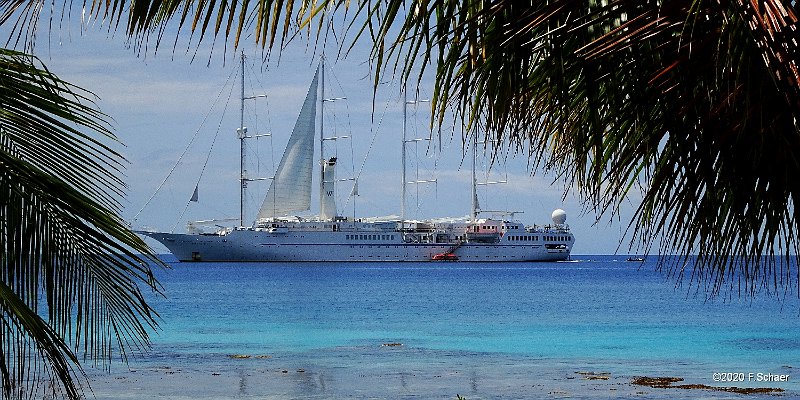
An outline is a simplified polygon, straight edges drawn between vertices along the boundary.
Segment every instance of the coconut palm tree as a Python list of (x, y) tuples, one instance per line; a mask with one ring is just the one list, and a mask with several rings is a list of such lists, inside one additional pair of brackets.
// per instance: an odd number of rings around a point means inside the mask
[(137, 43), (157, 42), (177, 18), (178, 32), (189, 29), (194, 37), (221, 36), (236, 45), (251, 32), (267, 51), (300, 28), (308, 28), (312, 36), (326, 31), (328, 18), (342, 13), (352, 39), (372, 41), (377, 83), (382, 75), (400, 72), (404, 79), (416, 79), (431, 67), (435, 75), (432, 123), (440, 128), (445, 114), (455, 111), (470, 135), (486, 135), (497, 151), (526, 151), (536, 166), (550, 171), (578, 190), (587, 208), (599, 216), (616, 213), (625, 199), (635, 193), (643, 198), (629, 226), (633, 247), (679, 257), (661, 257), (661, 265), (680, 277), (687, 271), (714, 294), (726, 289), (751, 294), (757, 291), (800, 290), (796, 258), (799, 217), (795, 201), (800, 194), (800, 96), (798, 3), (793, 0), (735, 1), (713, 0), (570, 0), (518, 1), (514, 0), (318, 1), (195, 2), (195, 0), (135, 3), (126, 27)]
[[(330, 0), (272, 1), (116, 0), (83, 4), (86, 14), (108, 21), (109, 27), (122, 27), (135, 45), (158, 44), (167, 36), (187, 31), (196, 43), (219, 39), (238, 47), (241, 39), (252, 37), (268, 50), (305, 28), (313, 37), (329, 30), (329, 18), (340, 18), (353, 39), (372, 41), (377, 83), (381, 74), (401, 73), (404, 79), (416, 79), (431, 67), (435, 76), (432, 123), (440, 128), (445, 114), (455, 111), (470, 135), (487, 135), (501, 150), (525, 150), (537, 166), (550, 171), (575, 186), (591, 211), (614, 214), (626, 197), (637, 191), (644, 197), (630, 225), (636, 245), (681, 257), (661, 259), (678, 276), (688, 271), (714, 293), (729, 287), (744, 292), (798, 288), (798, 214), (794, 200), (800, 198), (800, 156), (800, 77), (798, 73), (798, 3), (793, 0), (620, 0), (474, 1), (416, 0), (357, 1)], [(3, 57), (2, 145), (4, 272), (0, 293), (3, 307), (2, 376), (5, 393), (30, 393), (31, 385), (19, 386), (20, 381), (37, 382), (41, 377), (58, 376), (71, 398), (78, 393), (69, 377), (76, 346), (88, 354), (111, 352), (107, 337), (123, 337), (143, 344), (153, 314), (132, 282), (150, 281), (150, 273), (134, 252), (147, 250), (116, 217), (119, 157), (101, 142), (83, 134), (75, 126), (109, 136), (103, 117), (88, 106), (86, 95), (56, 78), (29, 57), (8, 51)], [(11, 40), (30, 48), (45, 2), (13, 0), (0, 4), (0, 24), (11, 25)], [(61, 15), (69, 15), (68, 2)]]
[(156, 314), (146, 303), (138, 285), (158, 289), (149, 265), (157, 261), (151, 251), (119, 218), (119, 202), (125, 188), (120, 176), (125, 160), (109, 146), (115, 141), (105, 116), (94, 108), (90, 94), (61, 80), (45, 68), (35, 57), (10, 50), (0, 50), (0, 378), (3, 398), (81, 398), (83, 385), (80, 360), (103, 363), (119, 352), (124, 358), (131, 347), (142, 347), (148, 343), (148, 330), (156, 326)]

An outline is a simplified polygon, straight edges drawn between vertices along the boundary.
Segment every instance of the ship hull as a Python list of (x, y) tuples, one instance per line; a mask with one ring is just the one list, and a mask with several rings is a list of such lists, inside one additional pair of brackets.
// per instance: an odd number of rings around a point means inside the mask
[[(557, 261), (570, 259), (571, 235), (561, 244), (500, 242), (496, 243), (407, 243), (402, 240), (402, 234), (381, 232), (364, 235), (355, 235), (339, 232), (273, 233), (249, 230), (235, 230), (226, 234), (184, 234), (141, 232), (163, 243), (178, 260), (188, 262), (304, 262), (312, 261), (327, 262), (397, 262), (408, 261), (417, 262), (432, 261), (437, 254), (454, 253), (461, 262), (488, 262)], [(361, 240), (362, 236), (370, 239)]]

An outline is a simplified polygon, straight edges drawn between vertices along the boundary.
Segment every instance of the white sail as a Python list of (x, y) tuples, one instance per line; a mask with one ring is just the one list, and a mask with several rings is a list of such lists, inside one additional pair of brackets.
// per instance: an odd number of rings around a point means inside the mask
[(312, 172), (314, 168), (314, 141), (317, 99), (318, 71), (314, 77), (282, 158), (257, 216), (257, 220), (261, 219), (288, 215), (294, 212), (310, 210), (312, 177)]

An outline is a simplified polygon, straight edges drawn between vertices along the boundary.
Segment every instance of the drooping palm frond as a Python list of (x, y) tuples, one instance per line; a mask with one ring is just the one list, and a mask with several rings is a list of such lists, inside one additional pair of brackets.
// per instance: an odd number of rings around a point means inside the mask
[[(157, 262), (151, 251), (118, 217), (118, 200), (125, 187), (118, 177), (124, 159), (103, 142), (114, 140), (103, 115), (93, 109), (90, 100), (81, 90), (66, 83), (50, 73), (33, 57), (9, 50), (0, 50), (0, 283), (0, 377), (5, 398), (40, 398), (44, 391), (56, 391), (60, 397), (80, 398), (75, 372), (80, 370), (76, 355), (98, 362), (110, 361), (115, 351), (124, 357), (130, 347), (148, 344), (148, 330), (156, 326), (156, 314), (146, 303), (138, 284), (158, 289), (148, 262)], [(95, 136), (86, 135), (83, 130), (94, 132)]]
[[(433, 103), (438, 123), (453, 109), (472, 132), (491, 136), (493, 143), (508, 143), (527, 150), (536, 162), (576, 185), (589, 208), (601, 214), (614, 211), (633, 188), (640, 188), (645, 197), (630, 226), (645, 250), (657, 245), (660, 253), (698, 254), (693, 271), (716, 291), (727, 285), (742, 283), (741, 289), (749, 293), (768, 283), (773, 290), (800, 279), (789, 257), (775, 259), (774, 255), (798, 253), (795, 204), (799, 189), (791, 177), (798, 173), (799, 101), (797, 1), (648, 0), (454, 1), (439, 0), (413, 1), (394, 0), (350, 2), (330, 0), (286, 2), (280, 0), (230, 1), (156, 0), (92, 2), (92, 14), (125, 25), (127, 33), (141, 43), (154, 37), (157, 44), (170, 26), (196, 34), (201, 42), (207, 35), (237, 42), (251, 31), (262, 46), (269, 47), (295, 29), (311, 26), (330, 12), (355, 8), (351, 21), (366, 21), (355, 35), (373, 41), (378, 75), (399, 67), (406, 78), (432, 64), (436, 75)], [(5, 13), (33, 21), (20, 0)], [(682, 273), (685, 259), (678, 259), (675, 272)]]
[[(430, 63), (435, 69), (434, 106), (437, 123), (454, 110), (473, 134), (490, 135), (493, 143), (509, 143), (529, 152), (535, 161), (575, 185), (590, 208), (600, 214), (614, 212), (632, 189), (641, 189), (644, 199), (630, 226), (645, 250), (657, 246), (660, 254), (697, 254), (692, 271), (698, 279), (710, 283), (712, 292), (736, 286), (747, 294), (764, 287), (773, 290), (790, 287), (800, 276), (788, 254), (798, 254), (796, 201), (800, 188), (792, 178), (800, 172), (796, 150), (800, 144), (800, 86), (798, 82), (798, 42), (797, 1), (648, 0), (454, 1), (437, 0), (417, 1), (388, 0), (357, 2), (352, 18), (366, 21), (355, 35), (373, 41), (378, 74), (399, 69), (407, 79), (415, 71), (421, 75)], [(161, 27), (179, 13), (182, 27), (191, 19), (191, 32), (233, 35), (236, 41), (249, 26), (264, 47), (287, 34), (291, 23), (298, 28), (323, 12), (349, 8), (349, 1), (298, 2), (263, 1), (235, 3), (185, 2), (137, 4), (127, 28), (133, 36), (156, 23)], [(687, 258), (674, 259), (673, 271), (682, 274)]]
[[(440, 117), (453, 108), (471, 129), (528, 149), (534, 159), (575, 185), (593, 210), (613, 213), (632, 188), (642, 188), (644, 198), (631, 226), (645, 248), (657, 245), (661, 254), (694, 254), (692, 274), (700, 281), (708, 283), (713, 294), (726, 287), (748, 293), (761, 289), (778, 290), (797, 286), (800, 274), (788, 254), (798, 254), (798, 218), (795, 201), (800, 193), (800, 184), (793, 177), (800, 173), (800, 103), (798, 75), (796, 2), (738, 2), (681, 0), (671, 1), (593, 1), (559, 0), (544, 2), (497, 1), (456, 2), (434, 1), (412, 3), (398, 37), (391, 36), (395, 22), (391, 12), (404, 2), (389, 2), (372, 16), (383, 16), (378, 42), (394, 43), (394, 47), (376, 54), (379, 59), (389, 57), (408, 74), (421, 60), (436, 59), (436, 90), (433, 102)], [(664, 264), (680, 275), (689, 258), (683, 257)]]
[[(378, 74), (400, 69), (406, 79), (416, 70), (420, 77), (431, 63), (435, 69), (434, 116), (440, 124), (446, 114), (454, 110), (473, 134), (491, 135), (492, 143), (510, 144), (527, 151), (536, 162), (577, 186), (588, 207), (600, 214), (614, 211), (633, 188), (641, 189), (645, 197), (630, 226), (645, 250), (657, 245), (661, 254), (699, 254), (692, 271), (718, 291), (726, 285), (741, 284), (740, 289), (750, 293), (768, 283), (773, 290), (800, 279), (789, 258), (774, 258), (776, 254), (798, 253), (795, 201), (799, 189), (791, 177), (798, 172), (800, 85), (798, 75), (797, 1), (648, 0), (454, 1), (438, 0), (414, 1), (395, 0), (350, 2), (330, 0), (290, 2), (270, 0), (242, 1), (118, 0), (92, 3), (93, 14), (123, 23), (123, 9), (130, 8), (125, 24), (127, 33), (141, 43), (153, 37), (158, 44), (169, 26), (188, 30), (202, 42), (208, 35), (238, 42), (252, 31), (256, 41), (269, 48), (295, 28), (308, 27), (332, 11), (354, 9), (351, 21), (366, 21), (354, 35), (373, 41)], [(677, 259), (675, 273), (682, 273), (686, 259)]]

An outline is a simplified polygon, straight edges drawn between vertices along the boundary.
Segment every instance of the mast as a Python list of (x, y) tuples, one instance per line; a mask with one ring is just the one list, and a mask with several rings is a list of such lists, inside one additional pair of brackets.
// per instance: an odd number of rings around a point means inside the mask
[[(437, 179), (419, 179), (418, 169), (414, 181), (407, 181), (406, 160), (406, 145), (413, 142), (414, 143), (422, 141), (431, 141), (430, 137), (426, 139), (422, 138), (417, 138), (407, 139), (407, 109), (408, 105), (417, 105), (421, 103), (426, 103), (430, 101), (426, 99), (420, 99), (416, 96), (414, 100), (407, 100), (407, 87), (402, 88), (404, 93), (403, 104), (402, 144), (401, 150), (402, 166), (401, 199), (401, 221), (405, 221), (406, 197), (406, 185), (413, 184), (417, 185), (421, 184), (436, 183)], [(417, 200), (419, 197), (419, 192), (417, 189)]]
[(472, 180), (471, 189), (472, 195), (471, 210), (471, 214), (473, 222), (477, 222), (477, 192), (476, 169), (477, 147), (478, 142), (477, 139), (477, 134), (476, 132), (473, 140), (472, 159)]
[(236, 130), (240, 141), (240, 213), (239, 226), (244, 226), (244, 213), (247, 184), (245, 166), (246, 158), (245, 147), (246, 129), (244, 125), (244, 114), (245, 92), (245, 56), (242, 50), (241, 57), (241, 91), (240, 114), (240, 128)]
[(324, 113), (325, 93), (325, 67), (324, 65), (325, 59), (324, 54), (321, 58), (321, 62), (319, 68), (321, 69), (320, 74), (320, 84), (321, 88), (320, 105), (320, 127), (319, 131), (320, 151), (320, 180), (319, 185), (320, 207), (320, 218), (321, 220), (322, 206), (325, 194), (324, 190), (325, 172), (325, 166), (326, 162), (323, 150), (324, 148)]
[(406, 184), (407, 180), (406, 175), (406, 142), (407, 108), (408, 103), (407, 96), (407, 90), (404, 88), (403, 111), (402, 136), (401, 151), (402, 165), (401, 188), (401, 202), (400, 215), (401, 223), (404, 223), (405, 218), (406, 198)]

